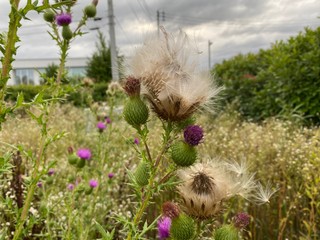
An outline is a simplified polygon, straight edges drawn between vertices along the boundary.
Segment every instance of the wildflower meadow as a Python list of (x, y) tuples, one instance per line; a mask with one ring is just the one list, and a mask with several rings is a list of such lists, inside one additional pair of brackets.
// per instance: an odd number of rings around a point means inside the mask
[[(27, 1), (24, 6), (17, 0), (12, 0), (8, 32), (0, 35), (1, 64), (0, 119), (0, 240), (15, 239), (66, 239), (71, 240), (114, 239), (230, 240), (244, 239), (313, 240), (320, 238), (320, 129), (315, 126), (306, 126), (294, 121), (272, 117), (256, 122), (245, 119), (230, 106), (222, 109), (220, 103), (225, 91), (223, 84), (217, 84), (211, 74), (200, 71), (196, 56), (196, 46), (183, 30), (171, 33), (162, 27), (159, 35), (150, 36), (137, 48), (128, 65), (124, 67), (123, 78), (118, 82), (112, 81), (105, 90), (107, 97), (101, 102), (94, 102), (92, 82), (87, 79), (78, 84), (68, 84), (62, 83), (68, 78), (65, 64), (68, 59), (68, 52), (73, 40), (83, 35), (82, 28), (90, 18), (95, 17), (98, 0), (89, 1), (76, 28), (71, 28), (72, 9), (76, 1)], [(14, 101), (5, 99), (10, 93), (7, 83), (18, 45), (21, 20), (27, 18), (30, 11), (37, 11), (48, 25), (48, 32), (59, 49), (60, 63), (56, 77), (41, 76), (46, 80), (40, 92), (30, 102), (20, 92)], [(76, 92), (85, 92), (85, 106), (76, 106), (66, 98)]]

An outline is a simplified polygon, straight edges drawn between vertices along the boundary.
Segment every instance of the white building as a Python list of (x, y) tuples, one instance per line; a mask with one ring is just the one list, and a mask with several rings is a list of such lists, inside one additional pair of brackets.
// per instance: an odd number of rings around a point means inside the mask
[[(45, 72), (45, 69), (50, 65), (54, 64), (59, 66), (59, 59), (51, 59), (16, 59), (13, 63), (13, 69), (10, 73), (11, 77), (8, 82), (8, 85), (28, 84), (35, 85), (39, 85), (41, 80), (40, 74)], [(68, 58), (66, 63), (66, 67), (69, 76), (78, 76), (82, 77), (86, 75), (86, 70), (88, 58)]]

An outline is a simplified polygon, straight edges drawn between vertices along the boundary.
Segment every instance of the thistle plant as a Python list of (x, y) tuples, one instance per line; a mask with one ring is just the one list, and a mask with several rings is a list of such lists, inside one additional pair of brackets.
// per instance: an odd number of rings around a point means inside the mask
[[(20, 158), (24, 158), (32, 163), (32, 168), (29, 179), (22, 179), (23, 174), (19, 169), (21, 163), (16, 161), (14, 171), (19, 172), (13, 174), (18, 180), (15, 181), (16, 185), (22, 185), (21, 180), (25, 186), (26, 195), (17, 197), (16, 216), (14, 220), (16, 223), (13, 239), (20, 239), (22, 235), (26, 235), (33, 225), (25, 227), (28, 217), (31, 204), (37, 187), (42, 188), (44, 183), (41, 180), (53, 166), (55, 162), (47, 162), (46, 155), (46, 151), (51, 144), (59, 140), (66, 135), (63, 131), (57, 133), (50, 131), (49, 124), (51, 109), (53, 105), (61, 100), (65, 96), (66, 91), (60, 87), (61, 80), (65, 73), (65, 64), (70, 41), (77, 36), (82, 36), (81, 27), (85, 25), (87, 19), (94, 16), (94, 9), (98, 1), (94, 1), (90, 6), (90, 10), (84, 11), (82, 19), (76, 29), (72, 32), (69, 27), (71, 20), (71, 9), (76, 1), (58, 1), (54, 4), (50, 4), (48, 0), (44, 0), (41, 6), (38, 1), (34, 1), (28, 0), (24, 7), (20, 7), (20, 0), (10, 0), (11, 8), (8, 32), (7, 34), (1, 34), (0, 43), (0, 49), (3, 55), (1, 59), (2, 65), (0, 84), (0, 126), (5, 120), (8, 113), (14, 113), (15, 109), (23, 107), (28, 114), (37, 124), (40, 131), (39, 146), (38, 152), (33, 152), (20, 145), (15, 146), (0, 142), (4, 145), (9, 146), (11, 150), (22, 154)], [(29, 103), (24, 102), (23, 95), (19, 95), (16, 103), (8, 107), (4, 100), (6, 93), (6, 86), (12, 66), (13, 57), (16, 53), (17, 49), (16, 45), (19, 40), (18, 33), (22, 18), (27, 19), (28, 12), (33, 10), (42, 13), (44, 13), (44, 20), (50, 23), (53, 31), (49, 33), (56, 42), (60, 49), (60, 64), (57, 79), (48, 79), (49, 84)], [(52, 97), (48, 99), (43, 98), (45, 91), (52, 93)], [(59, 33), (58, 26), (62, 27), (61, 33)], [(46, 179), (49, 183), (50, 176)]]
[[(124, 82), (124, 89), (129, 97), (123, 111), (123, 115), (128, 124), (135, 128), (145, 150), (137, 150), (140, 155), (140, 162), (131, 175), (137, 201), (136, 209), (132, 219), (128, 220), (120, 219), (128, 232), (127, 239), (143, 239), (144, 235), (158, 223), (158, 233), (160, 239), (174, 239), (178, 240), (199, 239), (205, 234), (206, 225), (213, 222), (223, 209), (224, 204), (227, 200), (236, 196), (241, 196), (246, 199), (260, 200), (264, 202), (268, 201), (271, 194), (266, 199), (257, 197), (265, 190), (258, 186), (253, 174), (249, 174), (245, 165), (217, 160), (211, 160), (205, 161), (200, 158), (197, 148), (204, 141), (205, 133), (201, 126), (196, 124), (196, 113), (207, 110), (211, 111), (216, 98), (221, 89), (215, 85), (210, 76), (199, 73), (196, 62), (191, 59), (192, 46), (186, 34), (182, 31), (177, 35), (171, 35), (162, 28), (162, 34), (160, 38), (153, 38), (147, 39), (143, 46), (139, 48), (133, 57), (130, 67), (130, 73)], [(161, 192), (172, 185), (176, 187), (181, 200), (177, 199), (180, 203), (178, 208), (174, 203), (165, 205), (164, 213), (148, 225), (144, 215), (148, 207)], [(161, 121), (163, 130), (162, 143), (158, 150), (154, 150), (149, 144), (148, 138), (157, 136), (152, 135), (148, 127), (151, 115), (151, 111)], [(225, 233), (238, 236), (238, 228), (233, 226), (224, 230), (219, 230), (216, 234), (216, 239), (229, 239)]]

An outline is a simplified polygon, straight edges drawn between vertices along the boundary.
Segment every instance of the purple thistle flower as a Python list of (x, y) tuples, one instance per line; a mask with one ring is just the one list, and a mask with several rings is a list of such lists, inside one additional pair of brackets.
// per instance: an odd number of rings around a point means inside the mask
[(43, 183), (42, 182), (38, 182), (37, 185), (40, 189), (41, 188), (43, 187)]
[(111, 123), (111, 119), (109, 117), (105, 117), (105, 120), (107, 124), (110, 124)]
[(57, 15), (55, 16), (57, 17), (55, 17), (57, 25), (62, 26), (66, 26), (70, 24), (72, 20), (71, 14), (67, 13), (62, 13)]
[(114, 173), (109, 173), (108, 176), (109, 179), (112, 179), (114, 177)]
[(71, 183), (69, 184), (68, 184), (67, 188), (69, 191), (73, 191), (75, 186), (73, 186), (75, 185)]
[(51, 176), (55, 173), (55, 170), (51, 168), (51, 169), (48, 170), (48, 175)]
[(137, 138), (134, 139), (134, 144), (139, 145), (140, 143), (139, 139)]
[(199, 126), (195, 125), (191, 125), (187, 127), (186, 127), (184, 131), (184, 136), (185, 142), (192, 146), (194, 146), (198, 145), (203, 138), (203, 129)]
[(102, 122), (98, 122), (97, 125), (97, 127), (101, 133), (106, 127), (106, 125)]
[(89, 182), (90, 187), (92, 188), (96, 188), (98, 185), (98, 181), (93, 179), (92, 178)]
[(91, 151), (89, 149), (83, 148), (81, 150), (80, 148), (77, 152), (78, 157), (80, 157), (82, 159), (88, 160), (90, 159), (92, 155), (91, 156)]
[(171, 220), (169, 217), (161, 217), (158, 221), (158, 231), (159, 239), (161, 240), (169, 238), (170, 234)]
[(240, 213), (236, 214), (233, 218), (233, 222), (234, 226), (238, 228), (238, 229), (242, 229), (246, 227), (250, 222), (250, 216), (246, 213)]

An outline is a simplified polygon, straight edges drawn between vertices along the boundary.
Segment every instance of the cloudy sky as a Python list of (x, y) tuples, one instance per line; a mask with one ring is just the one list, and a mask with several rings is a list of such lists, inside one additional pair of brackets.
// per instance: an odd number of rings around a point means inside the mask
[[(138, 46), (142, 43), (145, 36), (157, 31), (157, 10), (160, 10), (160, 23), (169, 31), (177, 31), (182, 28), (197, 44), (202, 54), (200, 58), (202, 69), (208, 69), (208, 41), (212, 41), (211, 50), (211, 63), (214, 64), (239, 53), (255, 52), (262, 48), (268, 48), (273, 41), (280, 40), (285, 40), (301, 31), (307, 26), (314, 28), (320, 25), (320, 0), (314, 0), (181, 0), (113, 0), (114, 8), (117, 47), (121, 55), (130, 56)], [(20, 30), (21, 42), (17, 58), (58, 58), (58, 48), (47, 33), (48, 27), (37, 13), (33, 12), (27, 16), (33, 21), (24, 21), (23, 26)], [(69, 57), (90, 57), (95, 50), (95, 44), (97, 40), (97, 30), (92, 30), (98, 28), (108, 36), (107, 0), (99, 0), (97, 17), (101, 17), (100, 21), (89, 21), (84, 29), (88, 34), (72, 42)], [(8, 23), (9, 4), (7, 0), (0, 0), (0, 31), (6, 31)], [(90, 0), (79, 0), (72, 13), (74, 22), (71, 27), (75, 27), (81, 16), (83, 7), (90, 3)], [(22, 6), (26, 0), (22, 0)]]

